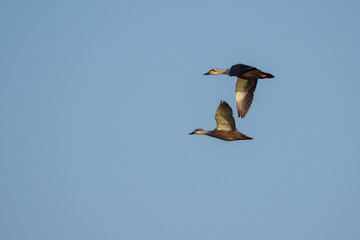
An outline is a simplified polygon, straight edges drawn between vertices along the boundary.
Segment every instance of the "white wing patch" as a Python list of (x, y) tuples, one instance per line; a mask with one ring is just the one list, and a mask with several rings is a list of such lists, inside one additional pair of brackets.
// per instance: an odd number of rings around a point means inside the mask
[(237, 105), (241, 104), (244, 100), (245, 96), (246, 96), (247, 92), (236, 92), (236, 99)]

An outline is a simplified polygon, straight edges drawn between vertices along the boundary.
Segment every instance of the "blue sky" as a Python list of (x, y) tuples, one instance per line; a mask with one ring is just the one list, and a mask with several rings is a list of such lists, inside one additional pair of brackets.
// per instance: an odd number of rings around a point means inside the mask
[[(208, 239), (277, 239), (360, 239), (359, 143), (360, 127), (358, 66), (360, 53), (359, 2), (353, 1), (126, 1), (3, 1), (0, 10), (1, 49), (0, 62), (0, 211), (0, 239), (127, 239), (131, 240), (156, 239)], [(215, 112), (220, 100), (225, 100), (235, 109), (235, 79), (225, 76), (201, 76), (211, 68), (227, 68), (236, 63), (244, 63), (274, 74), (276, 78), (259, 81), (252, 106), (244, 119), (236, 118), (237, 129), (255, 139), (250, 141), (227, 142), (204, 136), (187, 136), (198, 127), (210, 130), (215, 128)]]

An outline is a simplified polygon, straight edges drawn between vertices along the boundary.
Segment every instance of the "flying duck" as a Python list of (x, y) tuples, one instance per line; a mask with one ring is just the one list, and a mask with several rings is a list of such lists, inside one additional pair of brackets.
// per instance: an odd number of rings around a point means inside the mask
[(254, 139), (252, 138), (247, 136), (238, 131), (236, 128), (232, 110), (228, 103), (224, 101), (221, 101), (219, 107), (218, 107), (216, 112), (215, 119), (217, 123), (217, 128), (212, 131), (206, 131), (200, 128), (197, 129), (190, 133), (189, 134), (189, 135), (196, 134), (202, 135), (206, 135), (217, 138), (227, 141), (246, 140)]
[(238, 117), (244, 118), (248, 111), (251, 106), (258, 79), (269, 78), (275, 78), (272, 74), (264, 72), (254, 67), (248, 65), (242, 64), (237, 64), (228, 69), (220, 69), (214, 68), (202, 75), (214, 75), (225, 74), (231, 76), (235, 76), (238, 78), (236, 84), (236, 101), (237, 107)]

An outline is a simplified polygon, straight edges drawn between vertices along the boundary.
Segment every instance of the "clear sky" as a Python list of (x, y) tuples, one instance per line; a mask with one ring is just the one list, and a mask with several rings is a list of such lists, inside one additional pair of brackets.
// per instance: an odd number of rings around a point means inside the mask
[[(134, 240), (239, 240), (360, 239), (360, 126), (359, 66), (360, 52), (359, 1), (287, 1), (228, 1), (161, 0), (145, 1), (122, 0), (118, 1), (2, 1), (0, 12), (0, 213), (0, 239), (13, 240), (115, 239)], [(216, 125), (214, 117), (220, 100), (225, 100), (235, 109), (235, 79), (227, 76), (201, 76), (211, 68), (227, 68), (236, 63), (248, 64), (275, 75), (274, 79), (259, 80), (254, 101), (245, 119), (235, 118), (238, 130), (255, 139), (250, 141), (227, 142), (205, 136), (186, 135), (197, 128), (212, 130)]]

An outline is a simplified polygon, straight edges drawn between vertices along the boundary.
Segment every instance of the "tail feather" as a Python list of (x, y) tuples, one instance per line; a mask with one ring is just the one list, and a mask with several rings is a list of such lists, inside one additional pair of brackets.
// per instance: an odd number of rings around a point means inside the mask
[(273, 75), (269, 73), (261, 72), (260, 78), (274, 78), (274, 75)]

